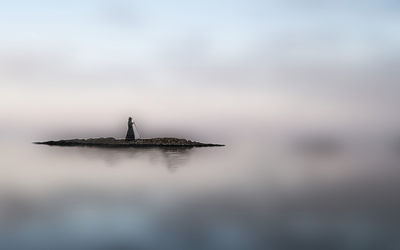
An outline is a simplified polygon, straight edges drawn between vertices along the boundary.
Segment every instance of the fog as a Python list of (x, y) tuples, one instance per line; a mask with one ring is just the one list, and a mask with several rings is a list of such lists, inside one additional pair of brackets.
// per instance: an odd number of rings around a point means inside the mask
[[(0, 249), (325, 249), (399, 249), (398, 191), (400, 135), (399, 103), (400, 27), (400, 5), (395, 1), (310, 1), (241, 1), (133, 1), (128, 0), (108, 1), (3, 1), (0, 11), (0, 149)], [(125, 138), (128, 116), (133, 117), (142, 138), (177, 137), (204, 142), (226, 144), (223, 148), (172, 149), (117, 149), (82, 147), (52, 147), (31, 144), (36, 141), (81, 138), (108, 137)]]

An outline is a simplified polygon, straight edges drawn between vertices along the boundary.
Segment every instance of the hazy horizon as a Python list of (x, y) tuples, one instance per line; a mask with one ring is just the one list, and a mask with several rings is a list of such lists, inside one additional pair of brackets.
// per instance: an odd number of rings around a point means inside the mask
[[(268, 250), (334, 249), (343, 250), (398, 250), (400, 245), (399, 193), (400, 107), (400, 32), (400, 1), (390, 0), (272, 0), (190, 1), (82, 0), (39, 1), (15, 0), (0, 3), (0, 176), (0, 248), (18, 250), (71, 250), (140, 249), (161, 250)], [(129, 116), (132, 116), (142, 137), (178, 137), (202, 142), (226, 144), (224, 148), (122, 148), (62, 147), (32, 144), (33, 141), (102, 137), (125, 138)]]

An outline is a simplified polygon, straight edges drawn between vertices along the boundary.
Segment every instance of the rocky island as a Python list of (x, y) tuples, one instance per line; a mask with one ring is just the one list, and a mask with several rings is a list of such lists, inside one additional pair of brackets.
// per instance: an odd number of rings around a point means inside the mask
[(55, 146), (83, 146), (106, 147), (208, 147), (225, 146), (220, 144), (202, 143), (194, 141), (184, 139), (172, 138), (156, 138), (144, 139), (139, 137), (137, 129), (135, 134), (136, 125), (131, 116), (128, 120), (128, 128), (125, 139), (116, 139), (112, 137), (102, 138), (79, 139), (61, 140), (56, 141), (34, 142), (34, 144), (41, 144)]
[(221, 144), (202, 143), (194, 141), (184, 139), (172, 138), (161, 138), (139, 139), (130, 140), (122, 139), (116, 139), (112, 137), (108, 137), (106, 138), (100, 138), (80, 139), (60, 140), (56, 141), (34, 142), (36, 144), (41, 144), (55, 146), (83, 146), (106, 147), (212, 147), (225, 146)]

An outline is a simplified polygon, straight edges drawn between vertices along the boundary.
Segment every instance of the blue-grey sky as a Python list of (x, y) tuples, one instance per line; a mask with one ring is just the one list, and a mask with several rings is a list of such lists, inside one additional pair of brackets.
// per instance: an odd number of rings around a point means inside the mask
[(323, 1), (310, 0), (260, 1), (256, 0), (238, 1), (131, 1), (127, 0), (47, 1), (16, 1), (0, 2), (0, 107), (3, 126), (12, 127), (27, 118), (39, 127), (49, 124), (50, 116), (63, 124), (78, 125), (70, 120), (80, 120), (91, 125), (92, 120), (111, 126), (107, 121), (134, 113), (146, 120), (161, 124), (189, 117), (193, 125), (205, 120), (215, 121), (224, 120), (230, 122), (240, 117), (252, 124), (270, 124), (272, 120), (287, 123), (295, 121), (299, 124), (320, 123), (347, 125), (372, 124), (380, 120), (380, 126), (397, 126), (396, 108), (400, 94), (398, 67), (400, 63), (400, 5), (398, 1), (388, 0)]

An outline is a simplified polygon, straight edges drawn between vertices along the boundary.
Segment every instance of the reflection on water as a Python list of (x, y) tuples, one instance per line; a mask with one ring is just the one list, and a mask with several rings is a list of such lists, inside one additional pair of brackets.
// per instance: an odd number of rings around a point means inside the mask
[[(279, 141), (269, 138), (268, 144), (251, 141), (220, 148), (114, 149), (82, 147), (54, 147), (31, 145), (19, 145), (15, 148), (1, 146), (4, 153), (0, 177), (0, 249), (297, 249), (400, 249), (400, 204), (397, 193), (400, 189), (399, 157), (389, 142), (372, 140), (339, 140), (333, 144), (313, 138), (305, 141), (306, 148), (297, 145), (296, 140)], [(330, 145), (341, 145), (337, 149)], [(319, 146), (324, 147), (321, 155)]]
[(130, 159), (146, 157), (146, 156), (150, 157), (150, 161), (157, 162), (163, 162), (167, 168), (171, 171), (173, 171), (182, 166), (189, 160), (190, 154), (193, 148), (189, 147), (176, 147), (154, 148), (106, 148), (84, 147), (76, 147), (77, 150), (81, 155), (90, 159), (101, 159), (105, 161), (109, 166), (117, 166), (119, 161), (129, 160)]
[(190, 148), (164, 148), (166, 149), (161, 149), (161, 152), (165, 160), (167, 166), (169, 170), (173, 171), (182, 166), (189, 160)]

